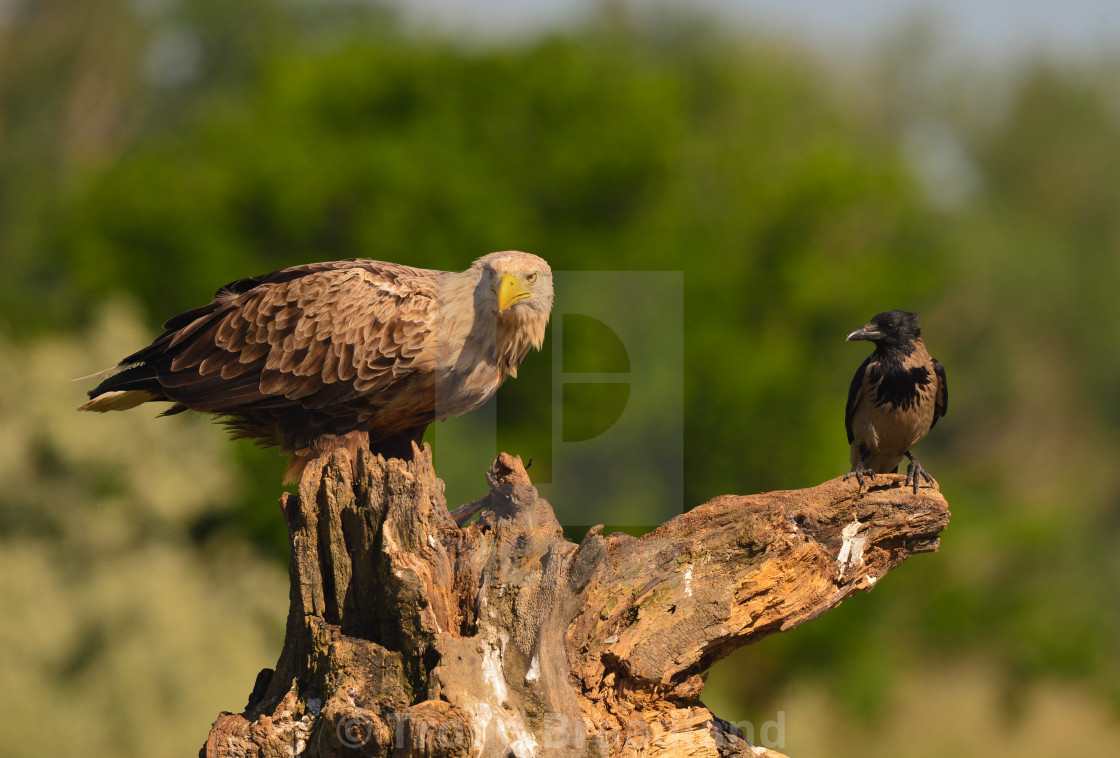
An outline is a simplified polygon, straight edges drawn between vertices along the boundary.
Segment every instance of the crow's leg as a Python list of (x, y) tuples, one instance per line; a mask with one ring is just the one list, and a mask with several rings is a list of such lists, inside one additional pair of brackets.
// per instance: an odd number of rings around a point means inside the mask
[(865, 466), (861, 459), (852, 471), (844, 475), (842, 482), (854, 477), (857, 481), (860, 495), (865, 494), (865, 477), (874, 478), (875, 473), (872, 469)]
[(904, 454), (910, 461), (904, 486), (912, 483), (914, 495), (918, 493), (919, 485), (919, 478), (923, 478), (930, 486), (934, 486), (934, 481), (931, 476), (927, 473), (918, 461), (909, 451)]

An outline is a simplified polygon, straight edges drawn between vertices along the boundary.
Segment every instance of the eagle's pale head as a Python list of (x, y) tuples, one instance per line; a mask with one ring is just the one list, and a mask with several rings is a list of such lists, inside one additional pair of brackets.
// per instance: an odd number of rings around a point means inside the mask
[(500, 316), (508, 314), (524, 315), (535, 314), (547, 317), (551, 310), (553, 302), (553, 282), (551, 269), (544, 259), (535, 255), (518, 251), (504, 251), (489, 254), (476, 260), (471, 267), (481, 270), (479, 294), (490, 295), (495, 312)]

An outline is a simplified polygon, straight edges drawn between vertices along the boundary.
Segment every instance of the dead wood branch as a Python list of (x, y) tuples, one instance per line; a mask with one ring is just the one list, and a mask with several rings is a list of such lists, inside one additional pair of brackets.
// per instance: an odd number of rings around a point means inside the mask
[[(209, 758), (297, 755), (321, 756), (674, 757), (779, 755), (750, 745), (700, 703), (704, 671), (734, 649), (817, 617), (857, 591), (866, 591), (911, 554), (934, 551), (950, 515), (940, 493), (924, 488), (917, 497), (898, 486), (876, 486), (864, 498), (838, 479), (804, 490), (715, 498), (640, 538), (593, 529), (579, 545), (566, 541), (549, 504), (537, 495), (519, 459), (501, 454), (487, 475), (491, 487), (476, 522), (461, 529), (448, 510), (427, 447), (407, 462), (362, 454), (355, 482), (345, 452), (308, 468), (297, 496), (282, 501), (291, 539), (291, 602), (285, 644), (275, 671), (262, 672), (244, 713), (220, 715), (201, 754)], [(893, 485), (903, 477), (878, 477)]]

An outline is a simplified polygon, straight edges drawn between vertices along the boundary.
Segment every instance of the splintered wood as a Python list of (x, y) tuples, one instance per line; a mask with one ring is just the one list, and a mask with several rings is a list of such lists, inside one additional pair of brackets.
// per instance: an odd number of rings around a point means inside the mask
[(911, 554), (934, 551), (950, 516), (938, 491), (923, 488), (917, 496), (895, 485), (903, 478), (881, 475), (865, 497), (839, 478), (805, 490), (715, 498), (640, 538), (592, 529), (579, 545), (567, 542), (549, 504), (538, 496), (519, 458), (501, 454), (487, 474), (491, 492), (467, 510), (481, 513), (476, 522), (461, 528), (448, 510), (426, 446), (407, 461), (360, 454), (357, 479), (344, 451), (307, 467), (298, 495), (282, 501), (291, 541), (291, 602), (284, 647), (274, 671), (263, 671), (242, 714), (221, 713), (202, 752), (209, 758), (267, 758), (279, 755), (508, 758), (557, 757), (615, 758), (762, 756), (783, 758), (708, 711), (700, 702), (705, 671), (732, 650), (814, 618), (874, 584)]

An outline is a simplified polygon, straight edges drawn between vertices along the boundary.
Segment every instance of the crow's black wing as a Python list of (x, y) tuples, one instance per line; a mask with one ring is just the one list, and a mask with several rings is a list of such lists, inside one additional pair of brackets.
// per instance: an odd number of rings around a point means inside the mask
[(940, 417), (945, 415), (947, 411), (948, 399), (947, 381), (945, 371), (941, 363), (936, 359), (931, 358), (932, 367), (937, 381), (937, 386), (935, 392), (935, 403), (933, 420), (931, 424), (931, 430)]
[(856, 407), (862, 398), (863, 394), (862, 390), (867, 367), (870, 363), (871, 359), (870, 355), (858, 368), (852, 380), (849, 390), (846, 408), (845, 421), (848, 443), (851, 444), (854, 439), (854, 435), (852, 425)]

